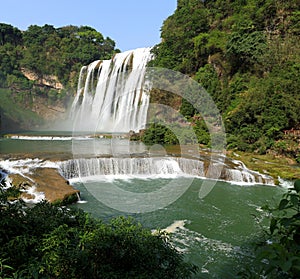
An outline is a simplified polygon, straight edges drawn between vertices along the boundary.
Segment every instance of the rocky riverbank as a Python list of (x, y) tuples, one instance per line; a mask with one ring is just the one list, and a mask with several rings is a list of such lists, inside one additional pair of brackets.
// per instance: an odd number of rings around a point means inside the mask
[(272, 154), (258, 155), (260, 154), (249, 153), (237, 151), (227, 151), (227, 157), (235, 160), (239, 160), (243, 162), (249, 169), (272, 176), (276, 185), (280, 184), (280, 179), (291, 181), (293, 181), (300, 178), (300, 164), (298, 164), (292, 159), (287, 157), (279, 156)]
[[(129, 170), (134, 166), (138, 166), (143, 158), (150, 164), (152, 162), (146, 158), (160, 158), (168, 160), (174, 159), (179, 165), (185, 173), (189, 174), (189, 170), (193, 170), (193, 164), (199, 160), (201, 164), (199, 177), (205, 177), (212, 178), (213, 172), (207, 173), (210, 162), (213, 162), (213, 168), (220, 169), (218, 179), (226, 181), (253, 183), (272, 184), (279, 185), (284, 180), (292, 181), (296, 179), (300, 179), (300, 169), (299, 164), (288, 158), (278, 157), (270, 154), (266, 155), (261, 155), (239, 152), (227, 151), (226, 156), (211, 153), (208, 149), (199, 149), (199, 154), (193, 153), (190, 145), (185, 146), (167, 146), (158, 148), (151, 147), (147, 152), (146, 150), (140, 153), (126, 154), (126, 157), (117, 157), (108, 154), (104, 154), (94, 159), (100, 161), (96, 164), (104, 163), (106, 157), (113, 166), (113, 170), (106, 170), (107, 173), (113, 173), (119, 165), (130, 164)], [(53, 203), (70, 203), (78, 200), (79, 195), (79, 191), (75, 189), (69, 184), (67, 179), (77, 175), (72, 165), (78, 165), (71, 152), (59, 153), (46, 153), (25, 153), (3, 154), (0, 158), (0, 170), (2, 169), (8, 173), (11, 184), (21, 189), (22, 193), (22, 198), (28, 202), (36, 202), (44, 199)], [(86, 160), (81, 162), (81, 172), (84, 168), (86, 164), (93, 164), (92, 158), (87, 157)], [(62, 176), (63, 167), (65, 167), (65, 172), (69, 174), (70, 170), (76, 174)], [(126, 170), (117, 170), (122, 174)], [(183, 160), (175, 159), (182, 156)], [(101, 170), (96, 173), (94, 174), (100, 174)]]
[(38, 202), (42, 200), (46, 200), (51, 203), (67, 204), (75, 202), (78, 200), (80, 194), (78, 190), (74, 189), (71, 185), (69, 185), (68, 181), (61, 176), (57, 169), (53, 168), (37, 168), (30, 171), (30, 173), (23, 175), (17, 173), (9, 175), (8, 179), (10, 184), (21, 190), (21, 198), (26, 202), (31, 203)]

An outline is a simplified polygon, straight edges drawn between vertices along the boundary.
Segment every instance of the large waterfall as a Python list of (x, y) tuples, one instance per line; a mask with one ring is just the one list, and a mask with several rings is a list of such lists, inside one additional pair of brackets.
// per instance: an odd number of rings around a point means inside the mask
[[(98, 60), (81, 69), (76, 97), (72, 105), (73, 131), (93, 133), (127, 133), (131, 131), (137, 132), (146, 127), (150, 98), (151, 82), (147, 79), (146, 70), (147, 63), (152, 59), (151, 48), (142, 48), (117, 54), (110, 60)], [(253, 172), (241, 164), (233, 163), (227, 166), (223, 157), (219, 157), (223, 160), (212, 162), (209, 167), (205, 158), (197, 160), (179, 157), (125, 157), (98, 158), (102, 154), (95, 153), (96, 158), (90, 158), (90, 151), (88, 158), (80, 157), (60, 163), (60, 169), (63, 176), (68, 179), (77, 178), (89, 178), (99, 176), (155, 176), (181, 176), (185, 175), (213, 179), (218, 179), (236, 182), (273, 184), (273, 179), (264, 175)], [(73, 151), (80, 151), (77, 155), (81, 155), (81, 140), (78, 144), (73, 142)], [(95, 152), (96, 142), (87, 148)], [(195, 90), (199, 90), (199, 96), (203, 97), (203, 93), (196, 85)], [(182, 85), (179, 77), (179, 85)], [(206, 97), (204, 101), (210, 101)], [(215, 107), (209, 105), (210, 109)]]
[(100, 132), (121, 132), (138, 131), (145, 126), (150, 97), (149, 94), (149, 85), (145, 80), (145, 71), (147, 63), (151, 58), (150, 48), (142, 48), (117, 54), (110, 60), (96, 61), (87, 66), (83, 67), (80, 73), (77, 94), (72, 105), (72, 111), (71, 115), (74, 120), (74, 129), (77, 131)]

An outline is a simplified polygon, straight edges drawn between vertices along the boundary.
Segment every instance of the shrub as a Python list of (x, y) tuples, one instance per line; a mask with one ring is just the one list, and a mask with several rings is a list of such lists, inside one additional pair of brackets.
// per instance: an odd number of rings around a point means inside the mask
[(6, 192), (0, 189), (0, 278), (59, 278), (63, 279), (78, 278), (176, 278), (189, 278), (196, 271), (196, 267), (184, 261), (183, 256), (169, 243), (165, 233), (160, 232), (154, 235), (150, 230), (143, 227), (130, 218), (120, 217), (112, 219), (108, 224), (94, 218), (81, 210), (69, 208), (42, 202), (30, 208), (20, 201), (12, 203), (8, 201)]
[(270, 208), (266, 205), (265, 209), (270, 213), (271, 218), (269, 228), (266, 234), (266, 239), (257, 244), (256, 259), (251, 272), (243, 276), (243, 278), (264, 278), (300, 278), (300, 180), (296, 180), (293, 188), (288, 190), (288, 192), (284, 194), (278, 205), (274, 208)]

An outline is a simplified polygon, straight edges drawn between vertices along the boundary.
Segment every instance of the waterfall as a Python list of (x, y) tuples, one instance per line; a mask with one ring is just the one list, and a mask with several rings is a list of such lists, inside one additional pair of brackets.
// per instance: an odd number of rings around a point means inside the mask
[[(161, 177), (167, 177), (190, 176), (202, 178), (216, 179), (241, 184), (263, 184), (274, 185), (274, 181), (272, 177), (255, 171), (249, 170), (242, 162), (234, 160), (234, 164), (224, 164), (217, 162), (212, 163), (212, 170), (207, 174), (207, 165), (205, 161), (195, 159), (179, 157), (163, 156), (165, 157), (124, 157), (80, 158), (57, 162), (46, 161), (37, 159), (17, 160), (0, 160), (0, 180), (10, 174), (19, 174), (24, 177), (29, 173), (33, 171), (37, 168), (54, 168), (58, 169), (62, 176), (67, 179), (87, 178), (101, 176), (114, 176), (118, 178), (137, 177), (139, 176), (156, 178)], [(218, 176), (221, 171), (221, 177)]]
[(110, 133), (117, 132), (128, 132), (132, 130), (137, 132), (145, 127), (150, 96), (149, 95), (149, 85), (145, 80), (145, 74), (147, 62), (151, 60), (152, 56), (150, 52), (151, 48), (140, 48), (138, 49), (117, 54), (110, 60), (96, 61), (81, 69), (78, 85), (77, 94), (72, 105), (71, 116), (74, 122), (74, 130), (79, 131), (106, 132)]
[[(181, 176), (190, 176), (202, 178), (219, 179), (239, 184), (243, 183), (250, 184), (266, 184), (273, 185), (274, 183), (272, 177), (252, 171), (246, 168), (239, 168), (239, 166), (234, 169), (224, 164), (214, 163), (213, 166), (213, 170), (216, 169), (216, 175), (214, 178), (214, 171), (210, 171), (210, 175), (208, 178), (206, 175), (205, 163), (203, 161), (179, 157), (141, 157), (126, 158), (113, 157), (109, 158), (81, 158), (60, 162), (59, 165), (61, 173), (66, 179), (83, 178), (89, 178), (99, 176), (109, 176), (124, 177), (133, 176), (160, 177)], [(221, 170), (221, 177), (218, 177), (219, 173), (220, 168)]]
[(204, 166), (203, 162), (195, 160), (191, 160), (183, 158), (173, 158), (149, 157), (147, 158), (101, 158), (79, 159), (68, 160), (60, 163), (60, 169), (63, 176), (68, 179), (81, 177), (82, 178), (87, 177), (108, 175), (125, 176), (142, 176), (165, 175), (177, 175), (181, 176), (186, 175), (204, 176)]

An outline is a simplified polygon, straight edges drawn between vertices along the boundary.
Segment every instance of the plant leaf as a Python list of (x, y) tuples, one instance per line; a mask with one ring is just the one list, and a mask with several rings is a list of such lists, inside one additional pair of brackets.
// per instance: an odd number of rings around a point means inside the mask
[(271, 234), (273, 234), (275, 229), (276, 229), (277, 224), (277, 220), (273, 218), (272, 220), (271, 218), (270, 229)]
[(297, 193), (299, 193), (300, 191), (300, 181), (298, 178), (294, 183), (294, 187)]
[(283, 199), (280, 201), (279, 208), (277, 209), (281, 210), (286, 209), (289, 202), (289, 200), (285, 199)]

